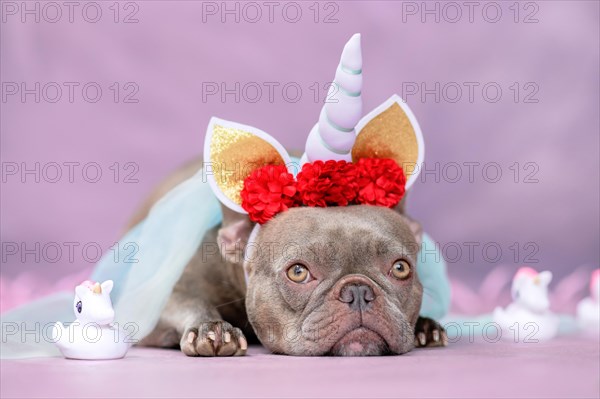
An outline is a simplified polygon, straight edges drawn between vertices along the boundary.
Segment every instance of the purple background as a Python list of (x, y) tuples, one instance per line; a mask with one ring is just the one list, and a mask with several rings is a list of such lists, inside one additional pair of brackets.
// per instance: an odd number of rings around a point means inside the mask
[[(309, 130), (316, 121), (325, 93), (323, 86), (332, 79), (344, 43), (355, 31), (363, 34), (365, 113), (412, 83), (432, 88), (454, 82), (462, 87), (462, 99), (452, 102), (455, 92), (450, 85), (437, 102), (433, 94), (405, 96), (425, 132), (427, 168), (433, 169), (437, 161), (448, 179), (455, 177), (451, 162), (462, 164), (462, 178), (456, 183), (428, 174), (415, 184), (408, 209), (453, 258), (459, 246), (464, 253), (449, 265), (451, 276), (474, 286), (498, 264), (511, 268), (526, 264), (564, 276), (582, 264), (588, 271), (599, 264), (599, 6), (597, 2), (558, 1), (521, 4), (516, 24), (513, 2), (501, 2), (502, 17), (494, 24), (495, 10), (479, 4), (470, 23), (467, 7), (453, 24), (456, 9), (444, 8), (444, 3), (428, 3), (428, 8), (440, 7), (440, 22), (432, 14), (422, 15), (422, 2), (340, 2), (319, 5), (319, 23), (315, 23), (314, 2), (299, 3), (303, 14), (297, 23), (286, 22), (282, 14), (285, 3), (278, 3), (271, 24), (265, 5), (259, 22), (251, 23), (256, 10), (240, 7), (240, 22), (235, 22), (235, 15), (203, 15), (203, 7), (221, 3), (146, 1), (137, 3), (136, 23), (114, 23), (113, 2), (99, 2), (102, 13), (99, 23), (89, 23), (81, 16), (84, 3), (74, 10), (74, 22), (69, 22), (68, 9), (63, 6), (61, 19), (54, 24), (45, 20), (55, 18), (55, 9), (40, 7), (40, 22), (19, 10), (15, 16), (4, 1), (2, 13), (1, 58), (1, 152), (3, 175), (1, 198), (1, 242), (23, 244), (31, 248), (57, 242), (64, 250), (59, 260), (52, 264), (53, 251), (38, 259), (3, 253), (1, 281), (3, 309), (52, 289), (81, 280), (94, 265), (81, 254), (84, 243), (98, 243), (105, 252), (118, 239), (128, 218), (153, 187), (179, 165), (201, 153), (206, 124), (212, 115), (256, 126), (272, 135), (289, 148), (302, 148)], [(79, 162), (72, 184), (65, 166), (57, 184), (31, 175), (5, 175), (13, 166), (33, 168), (38, 161), (41, 169), (50, 163)], [(50, 86), (37, 104), (33, 95), (8, 94), (12, 82), (32, 88), (36, 84), (79, 82), (71, 104), (67, 87), (62, 85), (62, 97), (56, 104), (45, 100), (56, 95)], [(250, 86), (237, 103), (233, 95), (203, 97), (203, 88), (213, 83), (233, 88), (255, 82), (263, 88), (262, 97), (255, 103), (246, 100), (256, 95)], [(484, 163), (497, 162), (503, 172), (500, 181), (491, 184), (481, 176)], [(103, 176), (96, 184), (82, 178), (82, 164), (98, 162)], [(94, 104), (83, 99), (81, 87), (95, 81), (102, 89), (102, 98)], [(297, 102), (283, 97), (282, 86), (291, 82), (303, 89)], [(503, 90), (501, 100), (494, 102), (482, 92), (482, 87), (490, 82)], [(137, 164), (136, 183), (124, 183), (128, 161)], [(487, 243), (498, 243), (503, 253), (499, 261), (490, 247), (487, 261), (481, 248)], [(140, 89), (134, 96), (138, 103), (123, 103), (126, 94), (133, 90), (125, 83), (132, 82)], [(468, 180), (466, 162), (479, 162), (472, 183)], [(271, 103), (264, 82), (278, 82)], [(526, 176), (535, 169), (527, 163), (535, 163), (537, 183), (525, 183)], [(79, 242), (70, 260), (64, 242)], [(464, 82), (477, 82), (472, 102)], [(110, 86), (119, 81), (120, 95), (116, 104)], [(119, 20), (136, 10), (121, 4)], [(110, 165), (119, 162), (120, 175), (116, 184)], [(538, 90), (532, 104), (524, 99), (536, 86)], [(480, 243), (469, 260), (468, 242)], [(510, 166), (519, 162), (518, 183)], [(323, 23), (330, 13), (339, 22)], [(519, 97), (514, 100), (514, 81), (519, 88)], [(414, 6), (420, 9), (416, 15), (406, 13)], [(321, 87), (315, 100), (314, 81)], [(294, 17), (294, 8), (288, 8), (288, 19)], [(47, 168), (48, 177), (54, 178), (54, 169)], [(515, 241), (521, 249), (515, 259)], [(94, 9), (87, 9), (88, 17), (94, 17)], [(85, 177), (94, 178), (93, 168)]]

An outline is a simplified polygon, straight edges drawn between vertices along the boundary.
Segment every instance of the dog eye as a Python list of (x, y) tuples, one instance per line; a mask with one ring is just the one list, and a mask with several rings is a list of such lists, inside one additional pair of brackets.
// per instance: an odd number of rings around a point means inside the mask
[(304, 283), (308, 282), (311, 276), (309, 271), (304, 265), (300, 264), (296, 264), (292, 266), (287, 270), (287, 277), (292, 281), (296, 283)]
[(77, 312), (80, 313), (82, 312), (82, 302), (80, 301), (78, 301), (76, 305)]
[(400, 280), (404, 280), (408, 278), (410, 274), (411, 268), (408, 262), (404, 260), (397, 260), (393, 265), (390, 271), (390, 274), (395, 278)]

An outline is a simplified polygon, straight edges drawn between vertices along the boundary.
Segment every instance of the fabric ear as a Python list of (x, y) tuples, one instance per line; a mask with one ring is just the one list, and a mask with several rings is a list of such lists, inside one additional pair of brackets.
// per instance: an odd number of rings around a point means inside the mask
[(239, 213), (247, 213), (241, 206), (242, 201), (240, 193), (243, 188), (244, 181), (254, 170), (267, 165), (292, 165), (289, 156), (283, 147), (276, 140), (266, 133), (256, 128), (212, 117), (207, 128), (204, 149), (204, 173), (214, 193), (223, 205)]
[(396, 94), (361, 119), (356, 128), (358, 135), (352, 150), (352, 158), (355, 163), (362, 158), (390, 158), (396, 161), (403, 169), (407, 179), (406, 190), (414, 183), (422, 167), (424, 156), (424, 143), (422, 133), (416, 118), (404, 100)]

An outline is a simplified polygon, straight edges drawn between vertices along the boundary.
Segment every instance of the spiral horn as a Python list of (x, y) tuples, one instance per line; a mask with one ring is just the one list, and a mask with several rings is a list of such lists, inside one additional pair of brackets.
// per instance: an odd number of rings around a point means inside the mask
[(307, 139), (304, 155), (302, 159), (303, 163), (319, 160), (339, 160), (352, 161), (351, 151), (356, 138), (355, 127), (362, 115), (362, 68), (361, 35), (357, 33), (352, 36), (343, 49), (340, 62), (320, 115), (318, 123), (314, 125)]

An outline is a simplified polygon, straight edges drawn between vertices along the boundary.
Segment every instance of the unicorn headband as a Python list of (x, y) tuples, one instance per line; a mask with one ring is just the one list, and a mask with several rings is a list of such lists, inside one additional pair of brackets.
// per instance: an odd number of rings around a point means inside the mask
[(354, 204), (364, 204), (394, 207), (400, 202), (405, 192), (414, 182), (419, 174), (424, 157), (424, 142), (419, 124), (408, 106), (398, 95), (394, 95), (362, 118), (362, 59), (360, 34), (355, 34), (345, 45), (327, 101), (322, 108), (318, 121), (309, 133), (304, 154), (301, 159), (302, 169), (294, 179), (294, 166), (288, 153), (280, 143), (271, 136), (259, 129), (213, 117), (208, 124), (204, 148), (205, 174), (213, 191), (222, 204), (238, 213), (248, 214), (252, 221), (263, 224), (279, 213), (295, 206), (342, 206)]

